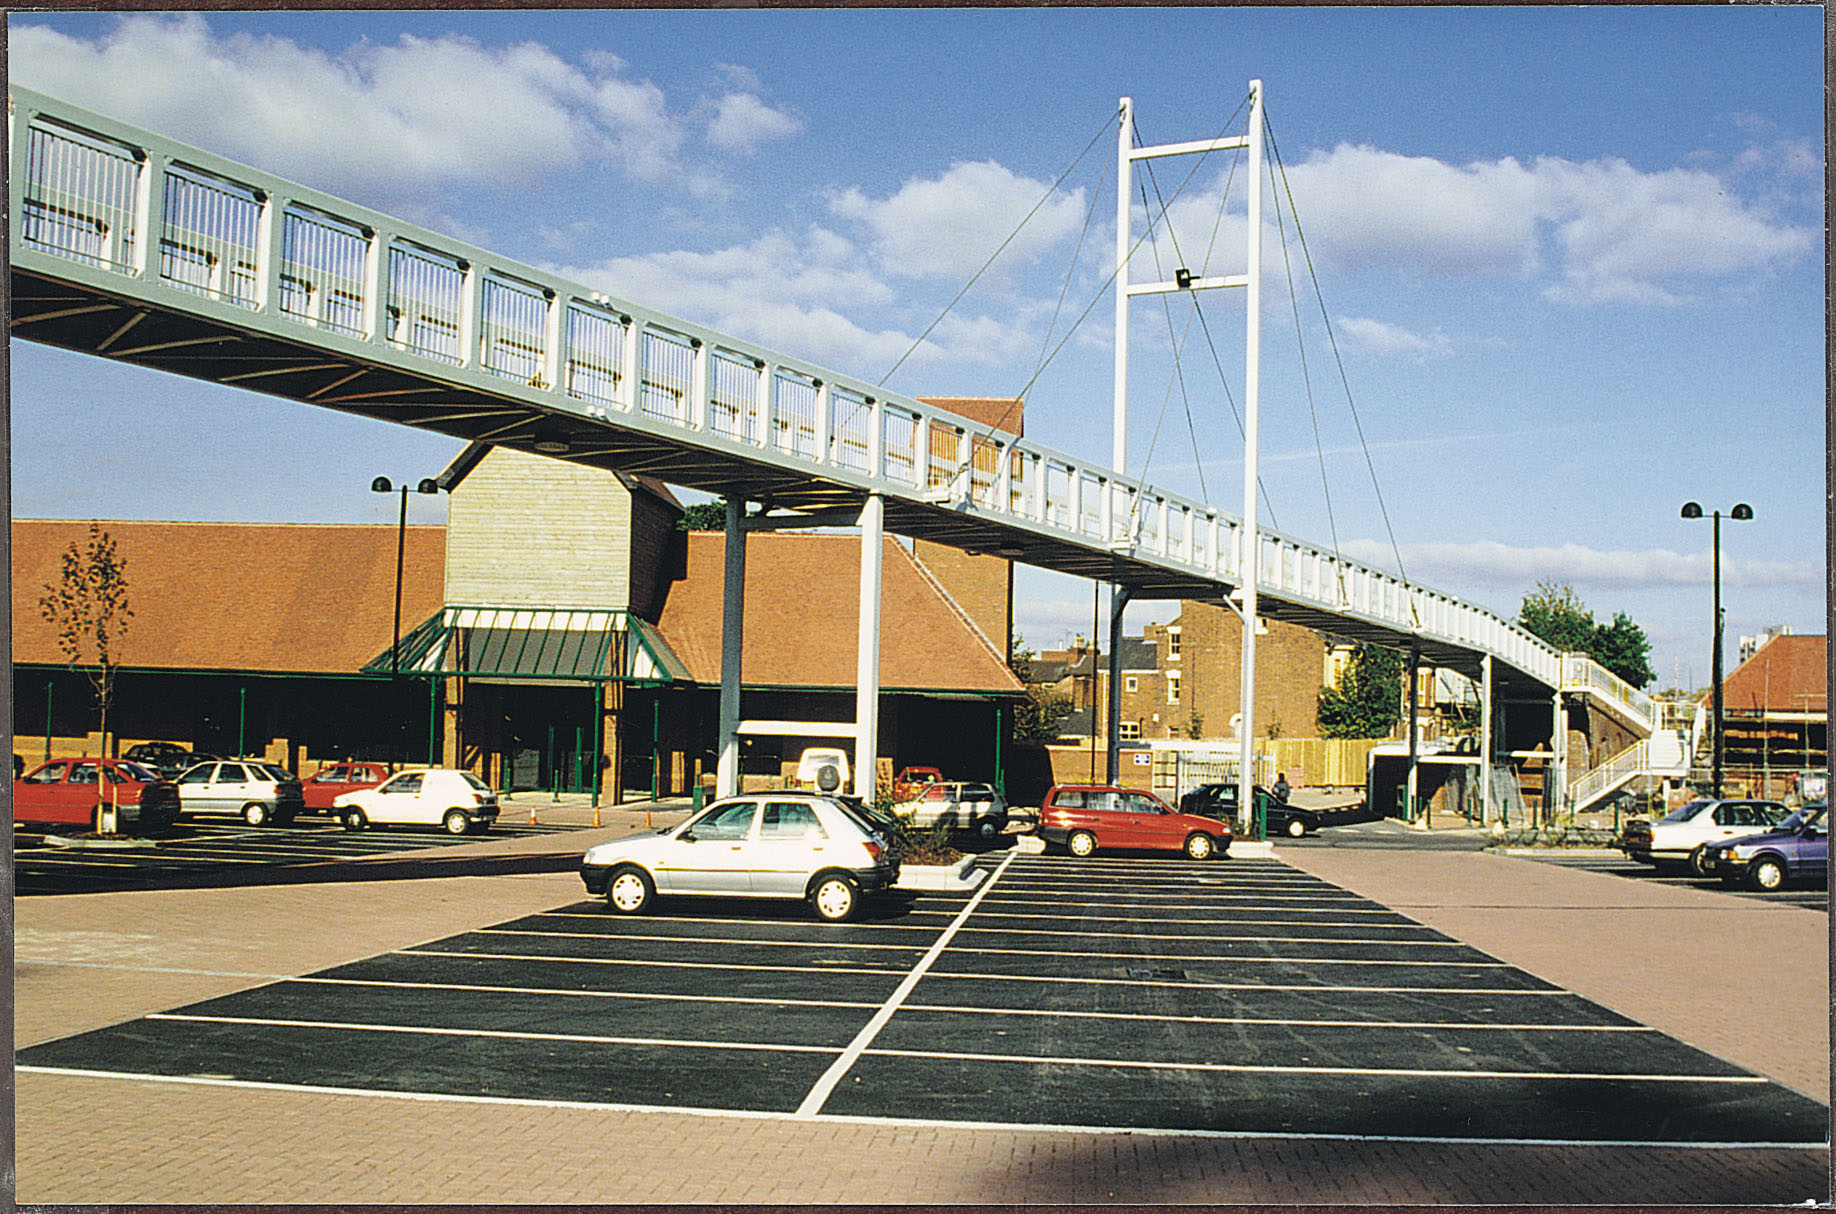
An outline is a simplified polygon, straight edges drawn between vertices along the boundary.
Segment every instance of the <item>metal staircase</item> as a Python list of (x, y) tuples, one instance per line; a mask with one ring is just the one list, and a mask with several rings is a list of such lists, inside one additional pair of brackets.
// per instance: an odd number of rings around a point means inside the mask
[(1686, 744), (1675, 730), (1660, 730), (1648, 738), (1641, 740), (1599, 766), (1570, 782), (1568, 787), (1567, 806), (1571, 812), (1582, 812), (1639, 777), (1658, 776), (1676, 779), (1686, 775), (1690, 767), (1690, 756)]

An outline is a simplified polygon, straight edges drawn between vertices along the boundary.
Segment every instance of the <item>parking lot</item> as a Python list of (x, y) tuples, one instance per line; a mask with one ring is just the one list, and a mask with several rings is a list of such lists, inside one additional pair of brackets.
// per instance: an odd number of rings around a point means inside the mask
[[(236, 817), (191, 817), (154, 838), (130, 840), (126, 847), (74, 847), (51, 844), (44, 831), (17, 830), (14, 839), (14, 882), (16, 895), (66, 894), (201, 883), (232, 882), (274, 876), (270, 869), (310, 865), (476, 842), (479, 836), (451, 836), (437, 830), (371, 827), (359, 832), (346, 831), (327, 816), (305, 816), (284, 827), (249, 827)], [(559, 832), (568, 827), (500, 821), (491, 834), (507, 838)]]
[(1670, 869), (1662, 870), (1630, 860), (1621, 854), (1566, 855), (1554, 850), (1551, 854), (1536, 857), (1547, 862), (1642, 882), (1705, 890), (1774, 904), (1794, 906), (1827, 914), (1829, 909), (1829, 893), (1824, 884), (1806, 881), (1794, 883), (1773, 891), (1754, 891), (1742, 885), (1723, 884), (1719, 879), (1699, 877), (1685, 872)]
[(1394, 911), (1272, 859), (1214, 863), (1008, 854), (983, 857), (991, 875), (974, 894), (887, 898), (855, 925), (820, 926), (797, 905), (666, 901), (654, 916), (624, 920), (585, 900), (24, 1049), (17, 1056), (21, 1074), (49, 1071), (646, 1110), (952, 1125), (1452, 1142), (1821, 1146), (1829, 1123), (1825, 1106), (1495, 959)]

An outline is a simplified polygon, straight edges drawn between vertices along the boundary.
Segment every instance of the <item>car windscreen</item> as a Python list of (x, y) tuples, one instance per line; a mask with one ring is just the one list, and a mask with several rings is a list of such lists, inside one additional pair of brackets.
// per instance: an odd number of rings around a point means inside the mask
[(1687, 822), (1711, 802), (1704, 800), (1697, 800), (1688, 803), (1671, 812), (1658, 821), (1669, 823)]
[(145, 782), (156, 782), (161, 778), (148, 769), (132, 761), (124, 761), (116, 764), (116, 771), (128, 781)]
[(461, 772), (462, 779), (472, 788), (477, 791), (486, 792), (490, 791), (489, 787), (475, 775), (469, 772)]

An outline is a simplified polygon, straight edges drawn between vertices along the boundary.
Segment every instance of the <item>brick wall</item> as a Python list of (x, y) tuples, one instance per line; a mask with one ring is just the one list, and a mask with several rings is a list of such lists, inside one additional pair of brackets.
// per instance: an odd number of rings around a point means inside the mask
[(988, 555), (971, 555), (958, 549), (930, 541), (914, 539), (913, 553), (997, 649), (1005, 655), (1011, 648), (1013, 585), (1012, 563), (1002, 558)]
[(499, 447), (489, 452), (451, 492), (447, 531), (446, 601), (460, 604), (626, 607), (630, 596), (631, 495), (617, 477), (600, 470)]

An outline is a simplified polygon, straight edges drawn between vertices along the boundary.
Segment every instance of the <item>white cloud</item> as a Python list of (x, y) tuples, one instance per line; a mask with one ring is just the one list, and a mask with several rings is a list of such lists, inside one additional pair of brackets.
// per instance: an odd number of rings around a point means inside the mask
[[(831, 230), (815, 226), (799, 237), (775, 231), (746, 244), (705, 252), (679, 251), (615, 259), (590, 265), (556, 267), (557, 273), (618, 298), (633, 300), (813, 361), (873, 380), (886, 371), (910, 349), (916, 335), (893, 328), (871, 328), (854, 319), (897, 300), (897, 292), (871, 271), (854, 242)], [(932, 333), (906, 365), (998, 365), (1030, 350), (1033, 339), (1012, 323), (988, 317), (951, 314)]]
[[(1547, 296), (1569, 303), (1676, 303), (1693, 284), (1756, 272), (1804, 258), (1817, 248), (1816, 231), (1779, 220), (1760, 202), (1742, 200), (1729, 178), (1696, 168), (1644, 172), (1615, 157), (1582, 163), (1542, 156), (1526, 164), (1513, 158), (1459, 165), (1362, 146), (1341, 145), (1290, 167), (1287, 174), (1304, 206), (1302, 220), (1314, 253), (1352, 266), (1405, 265), (1444, 275), (1498, 275), (1547, 280)], [(1802, 156), (1778, 158), (1779, 172), (1799, 173)]]
[[(962, 282), (978, 271), (1008, 236), (1020, 229), (993, 272), (1032, 260), (1063, 243), (1083, 225), (1084, 191), (1057, 194), (1039, 207), (1050, 183), (1021, 176), (993, 161), (955, 163), (938, 178), (909, 180), (891, 197), (873, 200), (857, 189), (845, 190), (831, 199), (831, 211), (838, 216), (862, 223), (872, 235), (874, 253), (887, 273), (909, 277), (935, 277)], [(1019, 227), (1036, 205), (1039, 211)]]
[(1338, 321), (1339, 331), (1349, 337), (1352, 347), (1382, 355), (1446, 356), (1452, 352), (1452, 345), (1444, 335), (1439, 334), (1423, 337), (1391, 324), (1371, 318), (1347, 316)]
[[(1694, 587), (1707, 586), (1713, 577), (1709, 552), (1683, 554), (1665, 549), (1603, 550), (1572, 543), (1559, 546), (1516, 547), (1492, 540), (1469, 543), (1424, 543), (1400, 545), (1403, 564), (1410, 579), (1424, 583), (1526, 589), (1542, 581), (1618, 589)], [(1722, 575), (1723, 585), (1819, 591), (1824, 583), (1824, 567), (1813, 562), (1735, 561), (1723, 556)], [(1375, 540), (1351, 540), (1340, 545), (1344, 556), (1393, 570), (1396, 560), (1389, 545)]]
[(707, 137), (710, 143), (723, 150), (741, 154), (752, 154), (765, 142), (790, 137), (803, 129), (802, 121), (787, 113), (770, 108), (752, 93), (732, 93), (721, 98), (716, 104), (716, 112), (708, 127)]
[[(358, 183), (371, 192), (410, 194), (447, 181), (511, 187), (591, 159), (612, 162), (644, 181), (662, 180), (676, 172), (684, 133), (655, 84), (620, 77), (621, 64), (613, 55), (588, 55), (583, 70), (534, 42), (492, 48), (456, 35), (427, 40), (406, 35), (389, 45), (360, 42), (334, 55), (281, 38), (214, 34), (206, 17), (193, 15), (123, 17), (111, 32), (91, 42), (15, 19), (10, 34), (8, 68), (16, 82), (340, 191)], [(711, 188), (705, 174), (693, 186)]]

